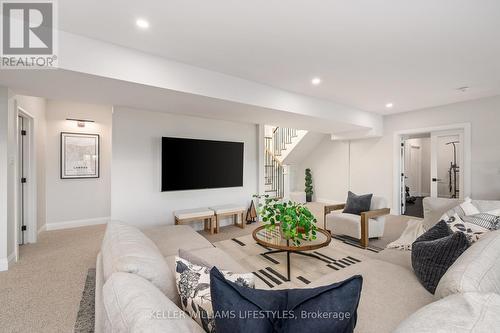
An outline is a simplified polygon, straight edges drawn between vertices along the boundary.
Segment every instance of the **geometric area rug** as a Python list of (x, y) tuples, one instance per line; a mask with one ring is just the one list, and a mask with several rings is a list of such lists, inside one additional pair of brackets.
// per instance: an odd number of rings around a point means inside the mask
[(252, 234), (240, 237), (226, 240), (214, 243), (213, 245), (229, 254), (233, 259), (239, 263), (246, 269), (254, 274), (260, 285), (264, 284), (268, 288), (273, 288), (280, 289), (284, 287), (289, 288), (303, 288), (327, 274), (345, 269), (361, 262), (365, 258), (357, 252), (346, 251), (344, 243), (339, 240), (332, 239), (331, 243), (327, 246), (313, 251), (304, 251), (314, 254), (320, 258), (314, 258), (292, 253), (290, 255), (290, 281), (288, 282), (286, 278), (287, 273), (286, 262), (286, 253), (279, 253), (264, 255), (261, 253), (272, 250), (259, 244), (253, 239)]

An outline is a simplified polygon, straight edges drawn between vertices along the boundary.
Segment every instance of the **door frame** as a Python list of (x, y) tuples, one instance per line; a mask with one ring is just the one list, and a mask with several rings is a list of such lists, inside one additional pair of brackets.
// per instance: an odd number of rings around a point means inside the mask
[(15, 228), (16, 262), (19, 256), (19, 232), (20, 224), (18, 212), (20, 184), (19, 163), (19, 147), (20, 143), (18, 134), (20, 130), (19, 116), (23, 117), (27, 122), (25, 126), (27, 133), (27, 138), (28, 160), (24, 162), (26, 166), (26, 177), (28, 180), (25, 185), (25, 207), (26, 211), (25, 218), (25, 223), (27, 230), (25, 237), (25, 243), (35, 243), (37, 239), (37, 178), (35, 129), (35, 117), (27, 111), (18, 105), (17, 101), (15, 101), (16, 137), (16, 150), (14, 162), (15, 187), (14, 204), (16, 208), (15, 213)]
[(471, 196), (471, 123), (459, 123), (453, 124), (431, 127), (402, 130), (394, 132), (393, 139), (393, 210), (394, 214), (401, 215), (401, 178), (401, 173), (405, 171), (401, 167), (401, 141), (405, 136), (439, 131), (456, 130), (463, 130), (464, 135), (463, 152), (463, 159), (464, 163), (463, 168), (463, 180), (464, 190), (461, 194), (464, 198), (469, 196)]

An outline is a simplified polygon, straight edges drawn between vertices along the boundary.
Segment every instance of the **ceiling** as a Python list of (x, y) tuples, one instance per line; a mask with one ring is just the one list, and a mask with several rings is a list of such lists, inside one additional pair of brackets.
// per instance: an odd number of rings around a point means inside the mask
[[(329, 0), (264, 0), (242, 1), (227, 0), (207, 1), (181, 0), (65, 0), (59, 2), (59, 25), (62, 30), (128, 47), (200, 67), (236, 76), (294, 92), (342, 103), (367, 111), (389, 114), (446, 104), (500, 94), (500, 1), (496, 0), (359, 0), (351, 1)], [(146, 18), (152, 26), (146, 32), (134, 26), (137, 18)], [(322, 77), (322, 85), (312, 86), (310, 80), (316, 76)], [(459, 92), (457, 87), (470, 86), (467, 92)], [(392, 109), (384, 108), (387, 102), (395, 103)]]

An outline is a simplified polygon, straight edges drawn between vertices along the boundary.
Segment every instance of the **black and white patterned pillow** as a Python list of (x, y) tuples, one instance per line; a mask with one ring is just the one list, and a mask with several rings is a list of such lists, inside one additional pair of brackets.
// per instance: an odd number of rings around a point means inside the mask
[(481, 213), (473, 215), (461, 217), (463, 221), (469, 223), (474, 224), (489, 230), (496, 230), (500, 228), (500, 216), (496, 216), (491, 214), (485, 213)]
[(482, 235), (489, 231), (489, 229), (483, 227), (469, 222), (464, 221), (456, 212), (454, 215), (447, 215), (452, 213), (449, 211), (441, 217), (441, 220), (447, 223), (448, 226), (452, 232), (459, 232), (464, 233), (470, 243), (477, 241)]
[[(176, 257), (176, 284), (180, 296), (182, 309), (186, 312), (207, 332), (215, 332), (215, 322), (213, 314), (210, 285), (210, 269), (212, 268), (196, 265), (180, 257)], [(226, 279), (239, 285), (254, 288), (255, 286), (254, 275), (250, 273), (239, 274), (226, 271), (221, 271)]]

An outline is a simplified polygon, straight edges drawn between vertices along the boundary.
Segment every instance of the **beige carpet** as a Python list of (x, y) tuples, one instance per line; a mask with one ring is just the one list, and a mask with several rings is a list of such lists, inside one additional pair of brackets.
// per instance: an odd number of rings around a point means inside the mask
[(24, 245), (20, 249), (20, 261), (12, 266), (7, 272), (0, 272), (0, 332), (61, 332), (65, 333), (72, 332), (75, 322), (83, 290), (88, 268), (95, 267), (95, 261), (102, 239), (105, 227), (101, 225), (89, 227), (47, 232), (40, 233), (37, 244)]

